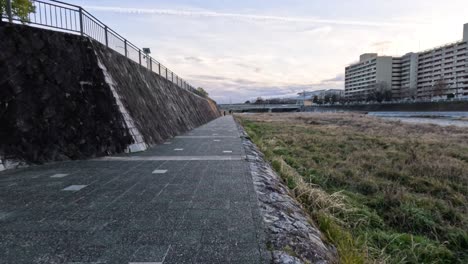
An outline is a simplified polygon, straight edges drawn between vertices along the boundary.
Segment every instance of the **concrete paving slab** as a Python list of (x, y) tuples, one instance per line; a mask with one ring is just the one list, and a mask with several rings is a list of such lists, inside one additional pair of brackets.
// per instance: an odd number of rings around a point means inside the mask
[(154, 174), (165, 174), (168, 170), (157, 169), (152, 172)]
[(86, 187), (88, 185), (71, 185), (63, 189), (63, 191), (78, 191)]
[[(0, 249), (1, 261), (8, 263), (67, 263), (71, 262), (94, 263), (265, 263), (266, 243), (263, 236), (258, 236), (264, 231), (257, 215), (259, 211), (250, 171), (234, 120), (228, 116), (213, 121), (184, 135), (171, 139), (170, 144), (162, 144), (143, 152), (83, 161), (63, 162), (17, 170), (0, 172)], [(222, 153), (228, 150), (233, 153)]]
[(52, 178), (62, 178), (67, 176), (70, 174), (62, 174), (58, 173), (60, 174), (55, 174), (49, 177)]

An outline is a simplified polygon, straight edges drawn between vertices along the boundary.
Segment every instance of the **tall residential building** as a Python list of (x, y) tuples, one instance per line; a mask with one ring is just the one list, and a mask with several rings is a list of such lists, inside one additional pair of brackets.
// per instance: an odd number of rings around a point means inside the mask
[(417, 96), (418, 70), (418, 53), (408, 53), (401, 57), (402, 66), (401, 71), (401, 78), (399, 90), (392, 92), (395, 98), (413, 98)]
[(454, 43), (419, 53), (418, 60), (418, 73), (417, 96), (420, 97), (445, 96), (450, 94), (459, 95), (468, 95), (468, 41), (460, 41)]
[(374, 53), (370, 53), (361, 55), (359, 62), (352, 64), (345, 69), (345, 97), (351, 100), (365, 100), (370, 94), (377, 89), (391, 90), (392, 98), (395, 99), (410, 98), (453, 97), (463, 97), (468, 96), (468, 23), (464, 25), (463, 40), (418, 53), (408, 53), (400, 57), (380, 56)]
[(345, 97), (352, 99), (365, 99), (374, 89), (377, 84), (390, 84), (392, 80), (392, 67), (393, 61), (392, 57), (386, 56), (379, 56), (375, 53), (368, 53), (360, 56), (360, 61), (345, 68)]

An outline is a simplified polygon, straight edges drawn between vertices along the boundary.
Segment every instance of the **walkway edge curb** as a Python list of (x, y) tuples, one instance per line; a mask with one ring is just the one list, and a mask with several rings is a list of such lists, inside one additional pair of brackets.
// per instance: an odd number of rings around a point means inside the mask
[[(292, 197), (289, 195), (289, 191), (281, 179), (273, 170), (269, 163), (265, 161), (264, 156), (258, 148), (250, 139), (248, 135), (240, 124), (236, 120), (245, 153), (250, 166), (251, 174), (257, 196), (257, 200), (263, 220), (263, 224), (267, 234), (267, 241), (268, 247), (272, 252), (272, 263), (337, 263), (337, 252), (335, 247), (322, 240), (322, 235), (319, 229), (311, 224), (312, 222), (302, 206)], [(293, 255), (288, 249), (292, 249)]]

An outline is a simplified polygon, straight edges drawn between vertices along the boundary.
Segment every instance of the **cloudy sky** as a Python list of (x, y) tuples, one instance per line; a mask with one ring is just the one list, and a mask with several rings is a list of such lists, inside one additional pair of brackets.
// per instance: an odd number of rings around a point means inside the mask
[(195, 86), (202, 86), (209, 92), (211, 97), (220, 103), (241, 102), (258, 97), (271, 97), (293, 95), (302, 90), (314, 90), (326, 88), (343, 88), (344, 67), (357, 60), (360, 53), (373, 52), (389, 55), (401, 55), (410, 51), (418, 51), (462, 39), (462, 23), (468, 23), (468, 1), (464, 0), (296, 0), (175, 0), (168, 1), (153, 0), (70, 0), (70, 2), (81, 5), (115, 30), (140, 47), (150, 47), (155, 58)]

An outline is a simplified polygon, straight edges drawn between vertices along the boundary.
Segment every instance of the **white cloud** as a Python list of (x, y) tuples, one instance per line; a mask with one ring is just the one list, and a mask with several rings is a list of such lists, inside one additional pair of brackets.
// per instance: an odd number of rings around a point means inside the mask
[(325, 26), (323, 27), (318, 27), (310, 29), (303, 30), (302, 32), (306, 33), (310, 35), (325, 34), (329, 33), (334, 29), (330, 26)]
[(403, 23), (393, 22), (371, 21), (347, 20), (325, 19), (306, 17), (281, 16), (233, 13), (228, 13), (212, 11), (189, 11), (185, 10), (163, 9), (135, 8), (108, 6), (85, 6), (85, 8), (90, 10), (120, 13), (135, 14), (150, 14), (154, 15), (177, 16), (190, 17), (194, 18), (201, 17), (224, 18), (235, 19), (243, 19), (257, 21), (273, 21), (291, 23), (323, 24), (358, 26), (374, 27), (389, 26), (396, 26), (400, 27), (404, 26), (408, 26), (409, 22)]
[[(303, 1), (308, 4), (292, 7), (287, 3), (271, 8), (269, 1), (251, 1), (257, 3), (262, 2), (261, 8), (243, 9), (238, 7), (243, 3), (236, 3), (231, 12), (211, 11), (219, 8), (202, 2), (197, 6), (181, 6), (175, 1), (164, 3), (164, 9), (157, 3), (148, 4), (151, 8), (126, 8), (93, 3), (85, 8), (112, 20), (107, 23), (135, 44), (151, 48), (156, 59), (195, 86), (203, 86), (218, 102), (240, 102), (260, 96), (293, 95), (299, 91), (332, 88), (343, 88), (343, 74), (345, 66), (357, 60), (360, 54), (367, 52), (375, 52), (401, 55), (410, 51), (415, 51), (460, 39), (462, 22), (468, 22), (463, 12), (468, 8), (466, 1), (459, 0), (458, 6), (430, 0), (418, 0), (408, 2), (405, 6), (383, 1), (360, 0), (360, 5), (339, 0)], [(327, 8), (308, 6), (312, 2), (316, 5), (327, 5)], [(210, 10), (200, 9), (209, 6)]]

